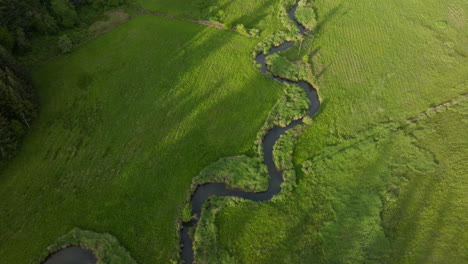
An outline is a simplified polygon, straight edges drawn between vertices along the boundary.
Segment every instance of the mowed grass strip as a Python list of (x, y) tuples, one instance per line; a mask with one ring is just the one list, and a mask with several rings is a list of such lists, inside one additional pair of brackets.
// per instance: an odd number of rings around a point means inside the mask
[(58, 238), (75, 227), (100, 232), (106, 232), (116, 237), (139, 263), (164, 263), (178, 258), (178, 233), (176, 221), (192, 180), (203, 168), (221, 157), (248, 153), (269, 111), (280, 96), (281, 86), (264, 77), (252, 66), (251, 53), (258, 41), (231, 32), (221, 31), (185, 22), (147, 15), (143, 15), (121, 26), (74, 52), (51, 61), (36, 69), (33, 74), (41, 104), (41, 111), (17, 158), (0, 174), (0, 263), (29, 263)]

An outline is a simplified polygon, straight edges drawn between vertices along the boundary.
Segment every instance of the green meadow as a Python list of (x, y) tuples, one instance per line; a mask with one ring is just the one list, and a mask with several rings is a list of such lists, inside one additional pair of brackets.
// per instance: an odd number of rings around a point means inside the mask
[(215, 20), (219, 22), (224, 23), (226, 27), (231, 28), (239, 24), (243, 24), (246, 28), (255, 28), (259, 29), (262, 36), (264, 37), (275, 31), (281, 26), (280, 22), (277, 18), (281, 1), (277, 0), (240, 1), (218, 0), (198, 0), (194, 1), (174, 0), (161, 0), (157, 1), (151, 0), (136, 0), (144, 9), (157, 12), (169, 14), (182, 18), (209, 20)]
[[(293, 154), (297, 174), (297, 186), (291, 194), (268, 203), (228, 203), (209, 215), (208, 223), (218, 243), (215, 251), (199, 258), (208, 260), (213, 254), (229, 263), (316, 263), (461, 263), (468, 259), (466, 251), (468, 233), (465, 229), (468, 207), (466, 178), (467, 140), (466, 103), (460, 103), (442, 113), (435, 113), (431, 108), (453, 100), (460, 101), (468, 91), (468, 68), (466, 38), (467, 25), (466, 18), (467, 7), (463, 1), (417, 1), (397, 2), (377, 0), (367, 1), (318, 0), (313, 3), (318, 16), (318, 24), (301, 44), (270, 59), (270, 69), (280, 75), (307, 79), (317, 86), (322, 103), (320, 112), (299, 139)], [(429, 117), (410, 125), (406, 121), (429, 109)], [(309, 74), (300, 66), (306, 59), (313, 67)]]
[(252, 65), (251, 54), (258, 40), (247, 38), (233, 32), (223, 31), (185, 22), (147, 15), (143, 15), (88, 43), (78, 50), (38, 66), (33, 73), (33, 78), (41, 103), (41, 110), (30, 134), (25, 138), (22, 150), (3, 172), (0, 178), (0, 241), (0, 255), (1, 263), (30, 263), (45, 251), (46, 247), (75, 227), (110, 234), (116, 237), (139, 263), (164, 263), (178, 259), (178, 228), (176, 223), (194, 177), (206, 166), (222, 157), (253, 152), (252, 146), (258, 130), (281, 93), (281, 86), (265, 78)]
[[(282, 7), (292, 5), (289, 0), (230, 1), (226, 0), (137, 0), (137, 4), (148, 11), (174, 15), (174, 19), (150, 15), (140, 15), (71, 52), (37, 65), (31, 73), (40, 104), (40, 112), (17, 155), (0, 173), (0, 263), (39, 263), (49, 245), (57, 247), (77, 233), (82, 233), (93, 248), (103, 232), (107, 243), (102, 252), (117, 250), (123, 259), (133, 258), (137, 263), (170, 263), (179, 261), (179, 219), (191, 219), (187, 202), (192, 185), (215, 180), (250, 190), (266, 189), (266, 169), (257, 156), (261, 150), (260, 139), (273, 124), (286, 125), (288, 119), (299, 117), (306, 107), (303, 95), (295, 86), (284, 86), (262, 75), (252, 62), (252, 52), (294, 36), (300, 40), (293, 48), (267, 58), (268, 68), (277, 75), (292, 79), (310, 81), (318, 90), (322, 106), (317, 116), (283, 136), (274, 149), (275, 162), (287, 171), (282, 193), (269, 202), (255, 202), (238, 198), (214, 198), (205, 205), (198, 228), (192, 232), (197, 263), (462, 263), (468, 262), (468, 176), (468, 98), (468, 6), (464, 0), (419, 0), (397, 1), (375, 0), (327, 0), (301, 1), (296, 17), (312, 29), (304, 38), (286, 30), (292, 22), (286, 20)], [(247, 37), (230, 30), (221, 30), (184, 21), (176, 18), (219, 21), (231, 29), (242, 23), (247, 29), (259, 29), (260, 37)]]

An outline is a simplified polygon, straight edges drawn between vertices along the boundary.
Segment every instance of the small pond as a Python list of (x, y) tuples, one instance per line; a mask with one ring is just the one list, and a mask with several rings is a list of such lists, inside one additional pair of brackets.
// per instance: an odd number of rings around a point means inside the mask
[(94, 264), (98, 261), (91, 250), (87, 250), (77, 246), (67, 247), (68, 248), (61, 249), (56, 252), (51, 254), (42, 264)]

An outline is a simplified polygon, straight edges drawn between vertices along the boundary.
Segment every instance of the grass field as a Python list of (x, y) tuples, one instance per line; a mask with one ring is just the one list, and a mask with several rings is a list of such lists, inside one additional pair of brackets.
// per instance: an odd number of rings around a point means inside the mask
[(277, 16), (279, 9), (279, 4), (280, 0), (267, 0), (249, 1), (243, 0), (239, 1), (219, 0), (200, 0), (194, 1), (174, 0), (137, 0), (142, 7), (148, 10), (164, 13), (168, 13), (179, 17), (195, 19), (209, 19), (215, 16), (221, 9), (224, 13), (224, 18), (220, 22), (224, 23), (230, 28), (238, 24), (242, 24), (248, 28), (258, 28), (263, 37), (273, 32), (281, 26)]
[(72, 53), (53, 60), (37, 68), (33, 74), (41, 104), (41, 112), (17, 157), (0, 175), (0, 263), (30, 263), (58, 238), (75, 227), (100, 232), (106, 232), (116, 237), (139, 263), (165, 263), (178, 258), (178, 232), (176, 223), (193, 178), (206, 166), (222, 157), (252, 152), (252, 144), (269, 111), (281, 94), (281, 86), (265, 78), (252, 65), (251, 54), (258, 40), (244, 37), (236, 33), (217, 30), (190, 23), (146, 15), (134, 19)]
[(457, 108), (433, 116), (411, 127), (403, 126), (405, 121), (433, 106), (439, 105), (468, 92), (468, 68), (466, 39), (468, 6), (462, 0), (444, 1), (433, 0), (397, 2), (378, 0), (367, 1), (317, 0), (315, 4), (319, 25), (301, 46), (280, 55), (292, 61), (302, 61), (305, 55), (309, 56), (315, 77), (310, 79), (317, 84), (322, 101), (321, 112), (300, 138), (294, 153), (294, 158), (298, 174), (298, 185), (291, 195), (275, 202), (259, 204), (249, 202), (231, 205), (218, 210), (214, 218), (219, 256), (242, 263), (462, 263), (468, 259), (466, 249), (467, 233), (464, 229), (467, 217), (466, 178), (467, 167), (461, 162), (468, 157), (466, 141), (467, 124), (462, 117), (467, 114)]
[[(205, 236), (202, 247), (211, 248), (203, 258), (216, 263), (390, 263), (463, 263), (467, 261), (468, 222), (467, 173), (468, 143), (466, 137), (468, 129), (466, 100), (440, 113), (428, 111), (428, 116), (414, 123), (406, 121), (433, 107), (468, 93), (467, 5), (464, 0), (412, 0), (408, 1), (362, 0), (315, 0), (314, 4), (318, 25), (303, 43), (273, 58), (271, 69), (316, 83), (322, 101), (321, 111), (305, 129), (293, 153), (297, 184), (292, 190), (271, 202), (260, 203), (217, 198), (197, 234)], [(209, 19), (213, 5), (226, 12), (224, 21), (229, 27), (241, 23), (247, 27), (261, 29), (261, 38), (246, 38), (234, 32), (217, 30), (190, 23), (147, 15), (134, 19), (72, 53), (49, 62), (34, 71), (34, 80), (41, 100), (41, 112), (17, 157), (0, 176), (0, 263), (30, 263), (58, 238), (76, 227), (114, 235), (139, 263), (165, 263), (178, 258), (178, 231), (176, 225), (193, 178), (207, 166), (223, 157), (242, 154), (253, 154), (252, 145), (267, 115), (281, 94), (282, 87), (261, 75), (252, 64), (252, 51), (263, 38), (282, 27), (278, 15), (280, 1), (172, 1), (139, 0), (145, 9), (193, 19)], [(312, 74), (299, 67), (310, 62)]]

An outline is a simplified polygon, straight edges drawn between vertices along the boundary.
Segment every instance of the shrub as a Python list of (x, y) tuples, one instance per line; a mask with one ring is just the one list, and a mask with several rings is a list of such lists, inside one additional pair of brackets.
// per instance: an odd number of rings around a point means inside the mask
[(250, 29), (249, 31), (249, 35), (253, 37), (258, 37), (260, 32), (258, 29), (252, 28), (254, 29)]
[(71, 51), (73, 47), (73, 45), (72, 40), (66, 35), (64, 35), (60, 37), (58, 41), (58, 45), (62, 53), (67, 53)]
[(238, 188), (247, 191), (267, 191), (269, 178), (267, 167), (263, 164), (259, 158), (252, 158), (242, 155), (240, 156), (228, 157), (222, 158), (216, 162), (204, 168), (200, 173), (200, 174), (193, 179), (193, 186), (209, 182), (221, 182), (226, 184), (230, 188)]
[(78, 16), (73, 5), (72, 6), (68, 0), (52, 0), (51, 3), (51, 7), (53, 11), (56, 15), (61, 25), (66, 28), (69, 28), (75, 25), (78, 21)]
[(219, 6), (213, 6), (209, 8), (209, 20), (214, 21), (221, 23), (225, 23), (224, 22), (226, 16), (226, 13), (222, 10), (217, 7)]
[(12, 51), (15, 42), (13, 36), (6, 27), (0, 26), (0, 45), (1, 45), (9, 51)]
[(240, 24), (236, 25), (236, 31), (241, 34), (244, 35), (249, 35), (244, 25), (243, 24)]
[(315, 11), (313, 8), (311, 3), (307, 3), (305, 0), (301, 0), (299, 3), (297, 10), (295, 14), (295, 17), (299, 23), (309, 30), (313, 29), (317, 24), (316, 15)]

